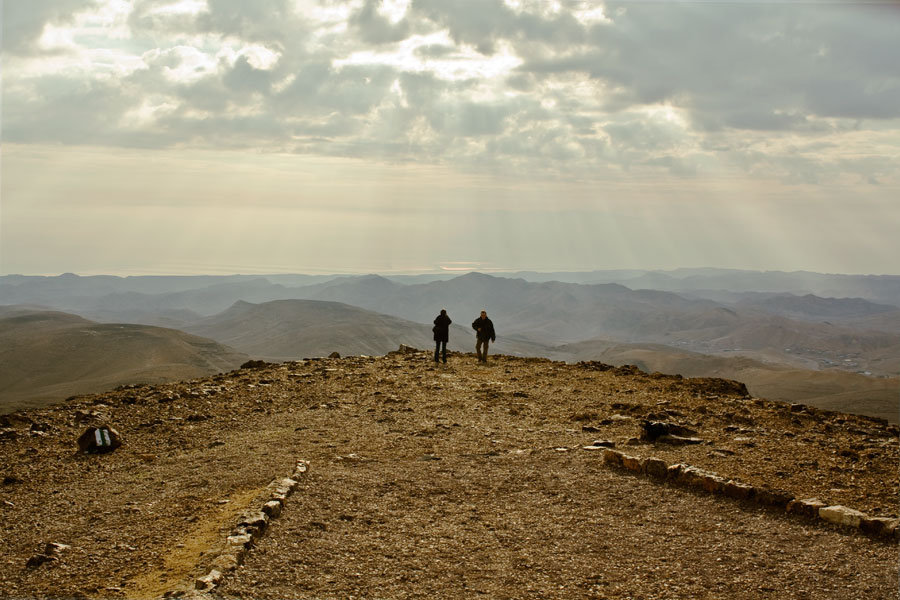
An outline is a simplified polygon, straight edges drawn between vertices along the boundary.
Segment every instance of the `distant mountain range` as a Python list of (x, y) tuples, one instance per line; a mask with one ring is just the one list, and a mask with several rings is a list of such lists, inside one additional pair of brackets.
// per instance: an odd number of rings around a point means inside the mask
[[(470, 352), (475, 343), (469, 324), (483, 308), (494, 321), (499, 338), (492, 351), (523, 356), (544, 356), (560, 360), (603, 360), (617, 365), (630, 361), (648, 369), (694, 375), (721, 375), (745, 381), (754, 393), (777, 399), (884, 404), (897, 413), (897, 376), (900, 371), (900, 277), (748, 272), (698, 269), (667, 272), (625, 271), (543, 274), (521, 273), (515, 278), (473, 273), (457, 276), (271, 276), (181, 277), (0, 277), (0, 304), (26, 306), (32, 311), (62, 311), (79, 315), (85, 319), (37, 327), (32, 335), (19, 332), (20, 339), (72, 335), (77, 328), (103, 327), (97, 322), (130, 323), (108, 331), (132, 332), (108, 348), (141, 337), (135, 347), (158, 347), (164, 337), (172, 343), (187, 331), (221, 354), (285, 361), (332, 353), (381, 355), (403, 344), (430, 349), (432, 319), (444, 307), (454, 320), (449, 349)], [(117, 360), (105, 361), (121, 382), (150, 372)], [(37, 373), (38, 359), (8, 370), (13, 354), (0, 354), (3, 373)], [(62, 381), (56, 374), (47, 383), (19, 376), (16, 390), (46, 388)], [(175, 364), (197, 365), (191, 354), (174, 354), (163, 361), (173, 373)], [(86, 382), (104, 378), (66, 366), (67, 377)], [(51, 362), (68, 363), (45, 344)], [(8, 385), (0, 390), (1, 403), (13, 389)], [(828, 297), (815, 294), (829, 290), (844, 294)], [(22, 308), (6, 307), (0, 316)]]

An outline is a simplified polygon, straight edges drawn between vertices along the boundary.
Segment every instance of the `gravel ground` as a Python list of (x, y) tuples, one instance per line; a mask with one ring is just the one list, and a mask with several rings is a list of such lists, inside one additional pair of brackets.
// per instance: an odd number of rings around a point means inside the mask
[(895, 598), (897, 594), (897, 549), (887, 544), (815, 526), (733, 501), (697, 495), (603, 468), (593, 455), (545, 451), (492, 457), (445, 456), (439, 461), (332, 461), (315, 467), (299, 492), (289, 500), (285, 514), (251, 554), (247, 563), (216, 592), (226, 598), (605, 598), (829, 598)]
[[(73, 400), (51, 409), (0, 417), (0, 597), (86, 598), (151, 598), (185, 587), (204, 571), (243, 509), (258, 505), (270, 480), (290, 474), (297, 459), (310, 460), (310, 472), (243, 566), (227, 578), (215, 593), (228, 598), (403, 598), (407, 597), (588, 598), (897, 598), (897, 545), (735, 501), (702, 495), (609, 469), (586, 445), (602, 437), (629, 454), (691, 464), (758, 486), (766, 486), (884, 516), (897, 516), (898, 429), (871, 419), (746, 398), (739, 385), (719, 380), (688, 380), (596, 364), (566, 365), (545, 360), (496, 357), (484, 367), (470, 355), (452, 354), (449, 365), (434, 366), (422, 352), (271, 365), (180, 384), (136, 387)], [(126, 444), (109, 455), (76, 454), (73, 442), (89, 423), (108, 422), (121, 432)], [(641, 419), (660, 419), (691, 429), (704, 443), (688, 446), (655, 444), (639, 440)], [(67, 545), (52, 562), (26, 566), (50, 541)]]

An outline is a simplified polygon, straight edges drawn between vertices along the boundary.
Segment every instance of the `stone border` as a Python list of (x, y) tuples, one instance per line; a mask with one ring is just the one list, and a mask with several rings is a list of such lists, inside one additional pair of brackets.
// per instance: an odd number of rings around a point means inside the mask
[(242, 512), (235, 528), (227, 537), (225, 548), (212, 560), (205, 575), (196, 579), (192, 590), (184, 594), (169, 592), (163, 597), (167, 598), (176, 597), (193, 600), (210, 598), (209, 594), (219, 585), (225, 576), (238, 568), (243, 562), (257, 540), (264, 535), (272, 519), (279, 518), (285, 501), (297, 487), (301, 478), (308, 472), (310, 462), (300, 459), (290, 477), (274, 479), (266, 488), (268, 493), (263, 505), (257, 510), (251, 509)]
[(900, 540), (900, 519), (887, 517), (872, 517), (859, 511), (840, 505), (829, 506), (816, 498), (798, 499), (789, 492), (754, 486), (723, 477), (715, 473), (683, 463), (669, 464), (657, 457), (640, 458), (607, 448), (603, 453), (604, 464), (689, 488), (740, 500), (748, 500), (764, 506), (783, 510), (787, 513), (820, 520), (847, 528), (856, 529), (873, 536), (890, 540)]

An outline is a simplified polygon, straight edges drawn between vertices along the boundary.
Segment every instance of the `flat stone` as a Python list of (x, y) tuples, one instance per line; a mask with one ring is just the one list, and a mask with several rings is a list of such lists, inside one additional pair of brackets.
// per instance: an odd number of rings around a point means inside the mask
[(858, 528), (861, 522), (867, 515), (857, 510), (840, 505), (821, 507), (819, 513), (819, 517), (827, 522), (849, 527)]
[(240, 547), (247, 548), (251, 546), (253, 542), (253, 537), (248, 533), (242, 533), (240, 534), (232, 535), (227, 538), (228, 545)]
[(900, 524), (900, 519), (887, 517), (871, 517), (867, 516), (861, 520), (859, 527), (864, 532), (876, 535), (883, 536), (892, 537), (894, 532)]
[(723, 485), (722, 494), (728, 497), (743, 500), (751, 499), (755, 491), (754, 487), (748, 484), (731, 480), (729, 480)]
[(283, 505), (281, 501), (275, 500), (270, 500), (263, 506), (262, 511), (271, 518), (277, 518), (281, 513)]
[(606, 449), (603, 454), (603, 463), (610, 465), (620, 467), (622, 466), (622, 461), (623, 453), (610, 449)]
[(714, 473), (692, 466), (685, 466), (681, 471), (677, 479), (678, 483), (710, 492), (716, 492), (722, 490), (726, 482), (723, 478)]
[(787, 512), (790, 513), (799, 514), (808, 517), (814, 518), (819, 516), (819, 510), (827, 505), (817, 498), (808, 498), (806, 499), (796, 499), (789, 502), (786, 508)]
[(248, 528), (252, 527), (260, 529), (265, 529), (268, 524), (269, 516), (264, 511), (260, 510), (261, 511), (252, 511), (242, 514), (238, 524), (240, 526), (242, 525)]
[(690, 466), (683, 463), (677, 463), (670, 465), (667, 469), (667, 479), (678, 480), (683, 470)]
[(705, 443), (705, 440), (697, 437), (684, 437), (682, 436), (669, 434), (661, 436), (656, 439), (657, 442), (680, 446), (685, 445), (696, 445)]
[(217, 570), (212, 570), (206, 575), (197, 579), (195, 583), (195, 589), (200, 590), (207, 590), (218, 585), (221, 581), (223, 576), (221, 572)]
[(644, 467), (643, 462), (639, 457), (635, 457), (627, 455), (622, 455), (622, 466), (626, 469), (630, 471), (639, 473), (643, 472)]

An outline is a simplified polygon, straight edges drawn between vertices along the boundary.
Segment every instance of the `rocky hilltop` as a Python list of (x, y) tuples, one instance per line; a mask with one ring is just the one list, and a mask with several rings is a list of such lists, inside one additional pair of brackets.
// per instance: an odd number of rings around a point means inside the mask
[[(407, 348), (382, 357), (314, 359), (279, 364), (253, 363), (230, 373), (173, 384), (123, 387), (111, 393), (73, 398), (52, 408), (0, 416), (0, 597), (82, 598), (148, 598), (193, 594), (227, 598), (421, 597), (660, 598), (896, 598), (897, 586), (898, 427), (881, 420), (752, 398), (740, 382), (642, 373), (637, 368), (498, 356), (482, 367), (471, 354), (452, 353), (446, 366), (433, 364), (428, 353)], [(81, 453), (75, 442), (88, 428), (112, 427), (123, 443), (111, 453)], [(818, 507), (847, 506), (836, 519), (820, 518)]]

